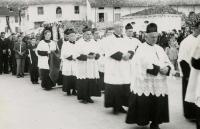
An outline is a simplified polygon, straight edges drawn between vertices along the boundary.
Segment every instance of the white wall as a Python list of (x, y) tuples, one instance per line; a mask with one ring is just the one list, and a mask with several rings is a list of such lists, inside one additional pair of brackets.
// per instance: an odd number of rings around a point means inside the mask
[[(29, 15), (29, 21), (27, 21), (30, 26), (33, 26), (34, 24), (34, 22), (44, 22), (42, 21), (51, 22), (67, 20), (86, 20), (86, 6), (79, 5), (67, 4), (49, 4), (47, 5), (33, 5), (28, 7), (27, 12)], [(62, 15), (61, 17), (57, 17), (56, 14), (56, 9), (57, 7), (61, 7), (62, 11)], [(44, 14), (42, 15), (38, 15), (38, 7), (43, 7), (44, 11)], [(74, 6), (79, 6), (79, 14), (75, 14), (74, 11)]]
[(105, 7), (104, 9), (92, 8), (92, 21), (95, 22), (95, 21), (98, 22), (98, 14), (101, 13), (105, 13), (105, 22), (114, 22), (115, 18), (115, 16), (114, 18), (115, 13), (120, 13), (122, 17), (123, 16), (131, 13), (134, 13), (138, 11), (140, 11), (146, 8), (144, 7), (134, 7), (130, 8), (128, 7), (123, 7), (120, 9), (113, 9), (113, 7)]
[[(5, 32), (5, 28), (7, 27), (6, 18), (5, 16), (0, 16), (0, 24), (1, 28), (0, 26), (0, 32)], [(11, 17), (10, 17), (9, 21), (10, 19), (10, 25), (12, 32), (16, 32), (15, 29), (15, 27), (19, 27), (19, 19), (17, 23), (15, 23), (15, 17), (13, 16)]]
[(180, 30), (181, 28), (181, 16), (177, 15), (152, 15), (150, 16), (139, 16), (135, 17), (137, 16), (127, 19), (123, 19), (123, 24), (126, 25), (128, 23), (135, 22), (135, 25), (133, 25), (134, 30), (137, 32), (141, 31), (145, 31), (146, 29), (146, 24), (143, 22), (146, 20), (148, 20), (150, 24), (152, 22), (157, 24), (158, 28), (158, 30), (159, 32), (164, 31), (170, 32), (171, 31), (174, 29)]

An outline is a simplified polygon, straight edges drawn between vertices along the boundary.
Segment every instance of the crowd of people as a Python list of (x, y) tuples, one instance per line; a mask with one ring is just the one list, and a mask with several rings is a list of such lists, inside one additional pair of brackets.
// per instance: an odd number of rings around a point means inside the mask
[[(146, 28), (146, 33), (142, 32), (138, 35), (134, 34), (134, 29), (130, 23), (125, 26), (125, 34), (123, 34), (124, 26), (120, 23), (114, 23), (113, 32), (109, 34), (106, 32), (101, 38), (99, 35), (99, 30), (91, 28), (87, 26), (82, 29), (83, 34), (81, 38), (76, 38), (76, 32), (72, 29), (65, 29), (63, 38), (56, 41), (53, 40), (53, 33), (51, 27), (45, 27), (41, 34), (25, 36), (22, 33), (18, 34), (13, 34), (9, 37), (5, 39), (5, 33), (1, 32), (0, 47), (0, 74), (7, 74), (10, 72), (18, 78), (24, 77), (24, 72), (30, 72), (30, 79), (33, 84), (37, 84), (41, 83), (41, 87), (45, 90), (49, 91), (57, 85), (62, 85), (62, 91), (67, 93), (67, 95), (75, 95), (79, 101), (85, 104), (94, 102), (92, 96), (100, 97), (103, 89), (104, 93), (104, 106), (107, 108), (113, 108), (113, 114), (126, 113), (126, 123), (131, 124), (136, 124), (140, 126), (147, 126), (150, 122), (150, 129), (160, 129), (159, 125), (163, 123), (169, 122), (169, 114), (167, 82), (167, 77), (174, 73), (174, 71), (182, 71), (183, 75), (183, 87), (186, 87), (189, 80), (190, 91), (186, 91), (187, 88), (183, 89), (184, 112), (187, 119), (196, 119), (198, 128), (200, 129), (200, 118), (196, 116), (200, 109), (195, 105), (196, 101), (191, 101), (191, 95), (198, 86), (194, 87), (193, 82), (198, 81), (198, 78), (190, 77), (194, 80), (190, 82), (188, 69), (192, 68), (191, 75), (195, 76), (199, 71), (199, 47), (195, 48), (195, 45), (190, 45), (191, 47), (182, 48), (183, 45), (194, 41), (197, 45), (200, 41), (197, 37), (200, 33), (200, 20), (193, 26), (193, 33), (184, 31), (178, 31), (174, 30), (170, 33), (163, 32), (159, 35), (157, 25), (153, 23), (148, 24)], [(185, 53), (187, 51), (192, 51), (192, 46), (196, 52), (190, 55)], [(186, 98), (189, 103), (185, 102), (185, 96), (190, 96)], [(122, 106), (128, 107), (127, 112)], [(191, 64), (190, 62), (191, 57), (193, 59)], [(191, 106), (192, 102), (192, 109), (186, 105)]]

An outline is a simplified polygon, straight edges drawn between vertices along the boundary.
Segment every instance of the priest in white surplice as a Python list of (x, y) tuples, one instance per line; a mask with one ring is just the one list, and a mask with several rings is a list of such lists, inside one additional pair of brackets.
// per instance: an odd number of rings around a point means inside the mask
[[(197, 129), (200, 129), (200, 36), (198, 36), (197, 39), (198, 40), (197, 44), (194, 45), (194, 48), (192, 53), (190, 62), (191, 64), (191, 70), (189, 79), (188, 84), (187, 90), (186, 92), (185, 101), (190, 103), (195, 104), (196, 108), (194, 112), (194, 114), (196, 121)], [(194, 30), (197, 34), (200, 34), (200, 18), (198, 22), (197, 22), (195, 27)]]
[(86, 104), (87, 103), (94, 103), (94, 101), (90, 98), (93, 96), (97, 96), (97, 97), (101, 96), (101, 94), (99, 86), (97, 83), (99, 79), (98, 62), (98, 60), (100, 56), (100, 52), (98, 44), (92, 39), (92, 35), (91, 28), (87, 27), (83, 28), (83, 38), (78, 41), (77, 44), (77, 52), (78, 56), (76, 62), (77, 67), (76, 74), (77, 79), (76, 83), (77, 89), (77, 96), (78, 100), (82, 100), (80, 101)]
[[(184, 101), (185, 100), (186, 90), (187, 92), (188, 81), (190, 76), (191, 68), (191, 64), (192, 52), (193, 52), (195, 47), (198, 43), (198, 37), (200, 33), (198, 29), (197, 23), (199, 23), (195, 20), (193, 20), (193, 24), (191, 26), (193, 30), (193, 33), (188, 36), (181, 42), (179, 51), (178, 60), (181, 69), (182, 77), (182, 90), (183, 100), (183, 105), (184, 117), (187, 119), (194, 120), (196, 116), (195, 114), (195, 110), (196, 110), (195, 104), (188, 102)], [(199, 18), (198, 17), (198, 15), (195, 15), (196, 18), (193, 19)]]
[(104, 78), (105, 86), (105, 101), (104, 105), (106, 108), (111, 107), (113, 108), (113, 113), (116, 114), (120, 112), (122, 113), (126, 113), (122, 106), (128, 106), (128, 102), (130, 91), (130, 84), (131, 64), (131, 60), (133, 56), (134, 52), (136, 48), (136, 45), (134, 45), (134, 39), (132, 42), (128, 41), (129, 39), (128, 38), (124, 38), (122, 34), (123, 28), (122, 24), (117, 22), (114, 26), (114, 33), (110, 36), (106, 38), (102, 41), (104, 46), (105, 58), (105, 69), (104, 74), (105, 74)]
[(164, 50), (159, 46), (155, 44), (157, 41), (158, 35), (157, 28), (157, 24), (151, 23), (147, 26), (146, 35), (146, 42), (141, 45), (137, 50), (133, 58), (132, 63), (131, 89), (132, 92), (129, 101), (129, 107), (126, 119), (126, 123), (133, 124), (137, 124), (141, 126), (147, 125), (151, 121), (150, 129), (159, 129), (159, 124), (166, 122), (169, 122), (168, 96), (167, 82), (167, 78), (172, 68), (172, 66)]
[[(75, 31), (72, 29), (68, 29), (64, 32), (66, 36), (67, 34), (69, 39), (70, 40), (66, 41), (64, 39), (61, 51), (62, 66), (63, 84), (63, 89), (62, 87), (63, 92), (67, 92), (67, 94), (68, 96), (72, 94), (72, 95), (76, 95), (76, 63), (77, 51), (76, 36)], [(72, 93), (71, 91), (72, 89)]]

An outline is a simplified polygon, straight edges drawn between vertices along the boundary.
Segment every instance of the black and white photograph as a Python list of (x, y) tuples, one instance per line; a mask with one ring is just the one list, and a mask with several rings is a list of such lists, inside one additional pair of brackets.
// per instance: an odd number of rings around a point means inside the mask
[(0, 129), (200, 129), (200, 0), (0, 0)]

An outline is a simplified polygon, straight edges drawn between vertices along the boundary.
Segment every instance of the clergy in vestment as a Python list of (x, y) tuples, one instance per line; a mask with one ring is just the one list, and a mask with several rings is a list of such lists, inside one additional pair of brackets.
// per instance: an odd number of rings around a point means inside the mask
[(105, 89), (104, 80), (104, 60), (105, 56), (102, 45), (102, 39), (100, 39), (100, 37), (99, 32), (97, 28), (93, 28), (92, 30), (93, 38), (100, 51), (100, 53), (99, 51), (100, 57), (98, 61), (98, 67), (99, 75), (98, 84), (101, 90), (103, 91)]
[(164, 50), (160, 46), (156, 45), (157, 39), (158, 38), (157, 25), (151, 22), (147, 27), (146, 32), (146, 42), (141, 45), (140, 46), (133, 57), (132, 64), (131, 87), (131, 95), (129, 101), (129, 106), (127, 115), (126, 119), (126, 123), (131, 124), (138, 124), (139, 126), (143, 126), (148, 125), (151, 121), (150, 129), (160, 129), (158, 124), (169, 122), (169, 115), (168, 100), (167, 77), (169, 74), (172, 66)]
[(47, 30), (44, 30), (42, 35), (42, 39), (39, 43), (36, 50), (38, 57), (38, 65), (40, 72), (41, 80), (41, 84), (42, 88), (46, 89), (44, 90), (48, 90), (52, 89), (53, 85), (54, 87), (55, 85), (51, 79), (49, 75), (50, 71), (49, 61), (50, 59), (50, 54), (51, 52), (55, 52), (57, 47), (55, 42), (51, 40), (52, 36), (52, 34), (50, 30), (46, 29)]
[(114, 114), (121, 113), (126, 113), (125, 108), (124, 110), (123, 106), (128, 106), (128, 101), (130, 93), (130, 85), (131, 65), (131, 60), (134, 54), (135, 49), (134, 44), (134, 39), (133, 41), (129, 41), (122, 35), (123, 29), (123, 25), (119, 22), (120, 23), (115, 23), (114, 28), (114, 33), (110, 36), (106, 37), (103, 41), (104, 50), (105, 54), (105, 69), (104, 73), (105, 91), (104, 106), (107, 108), (113, 107), (113, 112)]
[(141, 43), (139, 39), (138, 41), (138, 39), (133, 37), (134, 32), (133, 31), (134, 28), (133, 27), (129, 22), (125, 27), (125, 32), (126, 34), (125, 39), (126, 41), (125, 42), (130, 45), (130, 48), (132, 48), (134, 53), (132, 53), (133, 56), (135, 52), (136, 52), (138, 48), (142, 43)]
[(78, 54), (77, 61), (77, 68), (76, 75), (77, 79), (76, 83), (77, 87), (77, 96), (78, 100), (80, 100), (84, 103), (94, 103), (94, 101), (90, 98), (93, 96), (101, 96), (101, 94), (99, 86), (97, 84), (98, 78), (99, 80), (98, 64), (98, 60), (100, 56), (99, 51), (98, 44), (97, 46), (95, 42), (92, 38), (91, 28), (87, 27), (83, 28), (83, 39), (80, 39), (77, 44)]
[(63, 86), (62, 90), (65, 92), (67, 92), (67, 95), (76, 95), (76, 75), (75, 77), (76, 69), (76, 55), (77, 51), (76, 40), (76, 35), (74, 30), (72, 29), (68, 29), (63, 33), (69, 37), (68, 41), (65, 41), (64, 39), (61, 51), (62, 67), (63, 82)]
[(38, 58), (36, 54), (36, 49), (37, 47), (36, 40), (33, 36), (33, 38), (31, 38), (31, 44), (29, 49), (28, 49), (30, 61), (30, 77), (32, 84), (39, 84), (38, 81), (39, 75), (38, 62)]
[[(197, 39), (198, 39), (198, 43), (194, 46), (194, 50), (193, 50), (190, 62), (191, 64), (191, 70), (188, 82), (188, 85), (185, 98), (185, 101), (190, 103), (195, 104), (196, 108), (196, 111), (193, 112), (196, 114), (194, 114), (196, 121), (197, 129), (200, 129), (200, 36), (198, 36)], [(194, 28), (194, 32), (197, 32), (195, 33), (200, 34), (200, 20), (196, 23), (196, 27)]]
[[(181, 69), (182, 81), (182, 93), (183, 107), (184, 117), (187, 119), (194, 120), (196, 115), (195, 116), (196, 107), (194, 103), (189, 103), (191, 102), (183, 101), (185, 100), (186, 90), (187, 92), (188, 81), (190, 76), (191, 68), (191, 64), (192, 54), (196, 45), (198, 44), (198, 38), (197, 38), (200, 33), (198, 29), (198, 22), (196, 21), (195, 20), (192, 29), (193, 27), (193, 33), (188, 36), (181, 42), (179, 51), (178, 58), (179, 65)], [(197, 15), (194, 17), (198, 17)]]

